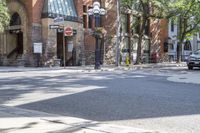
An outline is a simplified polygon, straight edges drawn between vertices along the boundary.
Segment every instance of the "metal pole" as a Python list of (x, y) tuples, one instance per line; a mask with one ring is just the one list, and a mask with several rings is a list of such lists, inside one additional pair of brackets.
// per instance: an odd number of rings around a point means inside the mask
[(66, 54), (65, 47), (65, 36), (64, 29), (65, 31), (64, 26), (63, 24), (63, 60), (64, 68), (66, 68), (66, 55), (65, 52)]
[[(95, 35), (96, 44), (95, 51), (95, 69), (100, 69), (99, 55), (100, 52), (99, 51), (98, 36), (99, 35)], [(98, 21), (99, 19), (97, 18), (101, 16), (95, 15), (95, 27), (99, 27), (99, 23)]]
[(117, 0), (117, 28), (116, 32), (117, 32), (116, 47), (116, 61), (115, 65), (118, 66), (119, 66), (120, 58), (120, 47), (119, 49), (120, 43), (120, 38), (119, 40), (120, 34), (120, 5), (119, 0)]

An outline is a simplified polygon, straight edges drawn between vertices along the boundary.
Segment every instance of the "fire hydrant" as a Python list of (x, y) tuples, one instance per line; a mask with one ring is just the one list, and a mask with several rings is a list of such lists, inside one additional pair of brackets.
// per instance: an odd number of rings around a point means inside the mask
[(129, 58), (127, 55), (126, 60), (126, 66), (129, 66), (130, 65)]

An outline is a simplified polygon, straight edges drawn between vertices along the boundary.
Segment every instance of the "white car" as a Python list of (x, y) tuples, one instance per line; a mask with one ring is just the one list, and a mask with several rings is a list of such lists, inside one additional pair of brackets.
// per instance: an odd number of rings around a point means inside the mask
[(189, 55), (187, 63), (188, 69), (191, 70), (194, 68), (192, 67), (199, 67), (200, 69), (200, 50), (198, 50), (193, 53)]

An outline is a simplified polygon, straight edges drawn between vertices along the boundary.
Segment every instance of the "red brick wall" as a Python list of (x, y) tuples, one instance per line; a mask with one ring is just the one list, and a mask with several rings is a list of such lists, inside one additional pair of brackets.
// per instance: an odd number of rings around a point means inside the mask
[(32, 20), (31, 22), (32, 18), (32, 10), (33, 12), (32, 5), (32, 0), (20, 0), (20, 2), (22, 2), (25, 6), (27, 12), (29, 23), (30, 24), (32, 24)]
[(165, 42), (168, 36), (168, 30), (167, 25), (168, 25), (166, 20), (151, 20), (150, 32), (151, 34), (151, 53), (155, 52), (159, 53), (161, 59), (162, 57), (163, 61), (165, 57), (164, 57), (165, 55), (163, 45), (164, 47), (164, 42)]
[(41, 14), (43, 7), (44, 0), (33, 0), (32, 3), (32, 11), (33, 9), (32, 14), (32, 19), (33, 23), (41, 23)]
[[(106, 8), (107, 13), (106, 15), (102, 17), (102, 24), (105, 29), (106, 29), (107, 33), (107, 34), (104, 41), (106, 47), (108, 46), (109, 48), (112, 44), (111, 45), (109, 41), (105, 41), (107, 40), (111, 40), (109, 39), (114, 36), (116, 33), (116, 14), (117, 16), (116, 7), (116, 0), (101, 0), (101, 6), (104, 8)], [(90, 56), (92, 54), (94, 54), (95, 48), (95, 39), (91, 34), (94, 27), (94, 20), (93, 22), (93, 28), (91, 29), (87, 29), (89, 28), (84, 29), (84, 37), (85, 53), (87, 54), (91, 54), (87, 56)], [(93, 2), (93, 0), (75, 0), (76, 5), (78, 14), (79, 16), (83, 16), (83, 5), (92, 6)], [(93, 55), (92, 55), (93, 57), (95, 56)]]
[(26, 11), (27, 9), (27, 13), (29, 20), (29, 24), (36, 23), (41, 23), (41, 14), (43, 6), (44, 0), (19, 0), (25, 5)]

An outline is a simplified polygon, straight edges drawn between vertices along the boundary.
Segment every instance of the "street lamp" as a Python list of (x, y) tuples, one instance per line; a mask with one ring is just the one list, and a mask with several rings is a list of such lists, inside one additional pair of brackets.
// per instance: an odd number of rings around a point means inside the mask
[[(98, 19), (99, 17), (104, 15), (106, 14), (106, 10), (100, 7), (100, 3), (96, 1), (96, 2), (93, 3), (93, 8), (89, 9), (88, 11), (88, 15), (90, 16), (94, 16), (95, 18), (95, 27), (99, 27), (100, 26), (99, 23), (99, 19)], [(98, 43), (98, 37), (99, 36), (95, 35), (96, 42), (95, 55), (95, 65), (94, 69), (100, 69), (100, 51)]]

